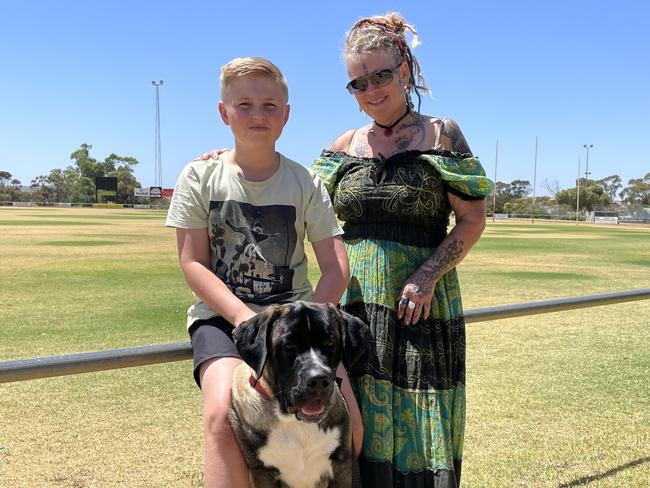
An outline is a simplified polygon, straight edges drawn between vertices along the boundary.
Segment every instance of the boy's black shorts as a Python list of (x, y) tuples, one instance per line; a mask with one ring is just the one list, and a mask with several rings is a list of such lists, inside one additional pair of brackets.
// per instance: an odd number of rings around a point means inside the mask
[(193, 353), (193, 373), (196, 383), (200, 388), (200, 367), (203, 362), (210, 359), (228, 357), (241, 358), (234, 344), (232, 336), (233, 326), (222, 317), (216, 316), (209, 319), (195, 321), (189, 328)]

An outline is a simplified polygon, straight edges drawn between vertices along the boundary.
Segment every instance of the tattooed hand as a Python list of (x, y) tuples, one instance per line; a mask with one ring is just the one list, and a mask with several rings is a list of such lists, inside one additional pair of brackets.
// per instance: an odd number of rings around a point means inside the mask
[(453, 239), (444, 243), (437, 249), (435, 254), (422, 265), (407, 281), (402, 290), (398, 304), (397, 318), (403, 321), (404, 325), (414, 325), (421, 319), (428, 319), (431, 311), (431, 303), (436, 282), (449, 270), (458, 263), (463, 253), (463, 241)]
[(415, 325), (421, 318), (427, 319), (430, 314), (431, 304), (435, 283), (431, 272), (420, 268), (416, 273), (409, 278), (401, 293), (399, 302), (397, 315), (398, 319), (403, 320), (404, 325)]

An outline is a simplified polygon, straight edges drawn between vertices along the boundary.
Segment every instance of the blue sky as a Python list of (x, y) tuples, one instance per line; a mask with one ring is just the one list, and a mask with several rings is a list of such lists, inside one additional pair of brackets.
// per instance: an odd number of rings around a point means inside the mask
[(585, 163), (584, 143), (595, 144), (588, 157), (592, 179), (619, 173), (625, 182), (650, 172), (648, 144), (650, 132), (650, 3), (641, 1), (547, 1), (363, 2), (337, 1), (320, 2), (114, 1), (107, 2), (0, 0), (0, 170), (9, 171), (25, 185), (38, 175), (70, 165), (69, 154), (83, 143), (93, 144), (92, 156), (100, 160), (112, 152), (138, 158), (135, 175), (145, 187), (154, 183), (155, 91), (150, 81), (164, 79), (160, 94), (163, 185), (171, 188), (182, 167), (193, 157), (212, 148), (228, 146), (232, 137), (217, 115), (219, 67), (235, 56), (256, 55), (268, 57), (282, 69), (289, 83), (292, 114), (277, 149), (307, 166), (338, 133), (367, 122), (344, 87), (348, 80), (340, 54), (346, 29), (361, 16), (398, 10), (418, 29), (422, 43), (415, 51), (434, 98), (424, 97), (422, 113), (456, 119), (491, 178), (494, 174), (495, 142), (499, 140), (498, 181), (533, 180), (535, 137), (539, 137), (536, 195), (544, 195), (543, 180), (558, 181), (563, 188), (574, 184), (579, 157)]

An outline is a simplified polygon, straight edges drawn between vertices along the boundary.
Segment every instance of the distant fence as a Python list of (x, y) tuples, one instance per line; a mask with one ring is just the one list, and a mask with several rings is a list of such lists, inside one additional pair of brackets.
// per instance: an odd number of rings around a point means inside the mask
[[(69, 203), (47, 202), (22, 202), (0, 201), (0, 206), (23, 207), (41, 207), (64, 208), (127, 208), (161, 210), (168, 210), (169, 203), (148, 204), (138, 203), (113, 204), (101, 203)], [(650, 213), (636, 212), (629, 215), (619, 211), (618, 224), (641, 224), (650, 225)], [(556, 222), (576, 222), (575, 213), (564, 213), (562, 214), (535, 212), (534, 220)], [(534, 216), (530, 213), (495, 213), (495, 220), (532, 220)], [(579, 222), (583, 223), (588, 222), (593, 223), (593, 219), (590, 220), (582, 213), (579, 217)], [(488, 219), (492, 219), (493, 215), (491, 210), (487, 208), (486, 215)]]
[(170, 207), (168, 203), (158, 204), (140, 204), (122, 203), (118, 204), (104, 203), (79, 203), (57, 202), (22, 202), (0, 201), (0, 206), (7, 206), (19, 208), (39, 207), (58, 208), (130, 208), (162, 210), (166, 210)]
[[(632, 214), (618, 213), (618, 224), (650, 224), (650, 214)], [(550, 222), (576, 222), (576, 218), (575, 213), (571, 214), (549, 214), (535, 213), (535, 220)], [(533, 220), (533, 213), (497, 213), (494, 214), (494, 220)], [(583, 214), (579, 214), (579, 223), (583, 223), (594, 224), (594, 219), (592, 215), (588, 217)], [(488, 219), (492, 219), (492, 212), (488, 211), (486, 214)]]
[[(179, 342), (122, 349), (118, 349), (39, 358), (0, 362), (0, 383), (14, 382), (35, 379), (141, 366), (192, 359), (190, 342)], [(567, 298), (466, 310), (464, 319), (468, 323), (473, 323), (569, 310), (641, 300), (650, 298), (650, 288)]]

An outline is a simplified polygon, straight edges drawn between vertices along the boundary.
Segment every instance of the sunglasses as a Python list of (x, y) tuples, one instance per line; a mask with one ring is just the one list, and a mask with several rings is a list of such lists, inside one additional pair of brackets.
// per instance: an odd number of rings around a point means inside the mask
[(390, 69), (380, 69), (365, 77), (358, 78), (350, 81), (346, 86), (346, 87), (350, 94), (354, 95), (362, 93), (366, 91), (371, 83), (374, 88), (386, 86), (393, 80), (395, 71), (400, 67), (402, 63)]

